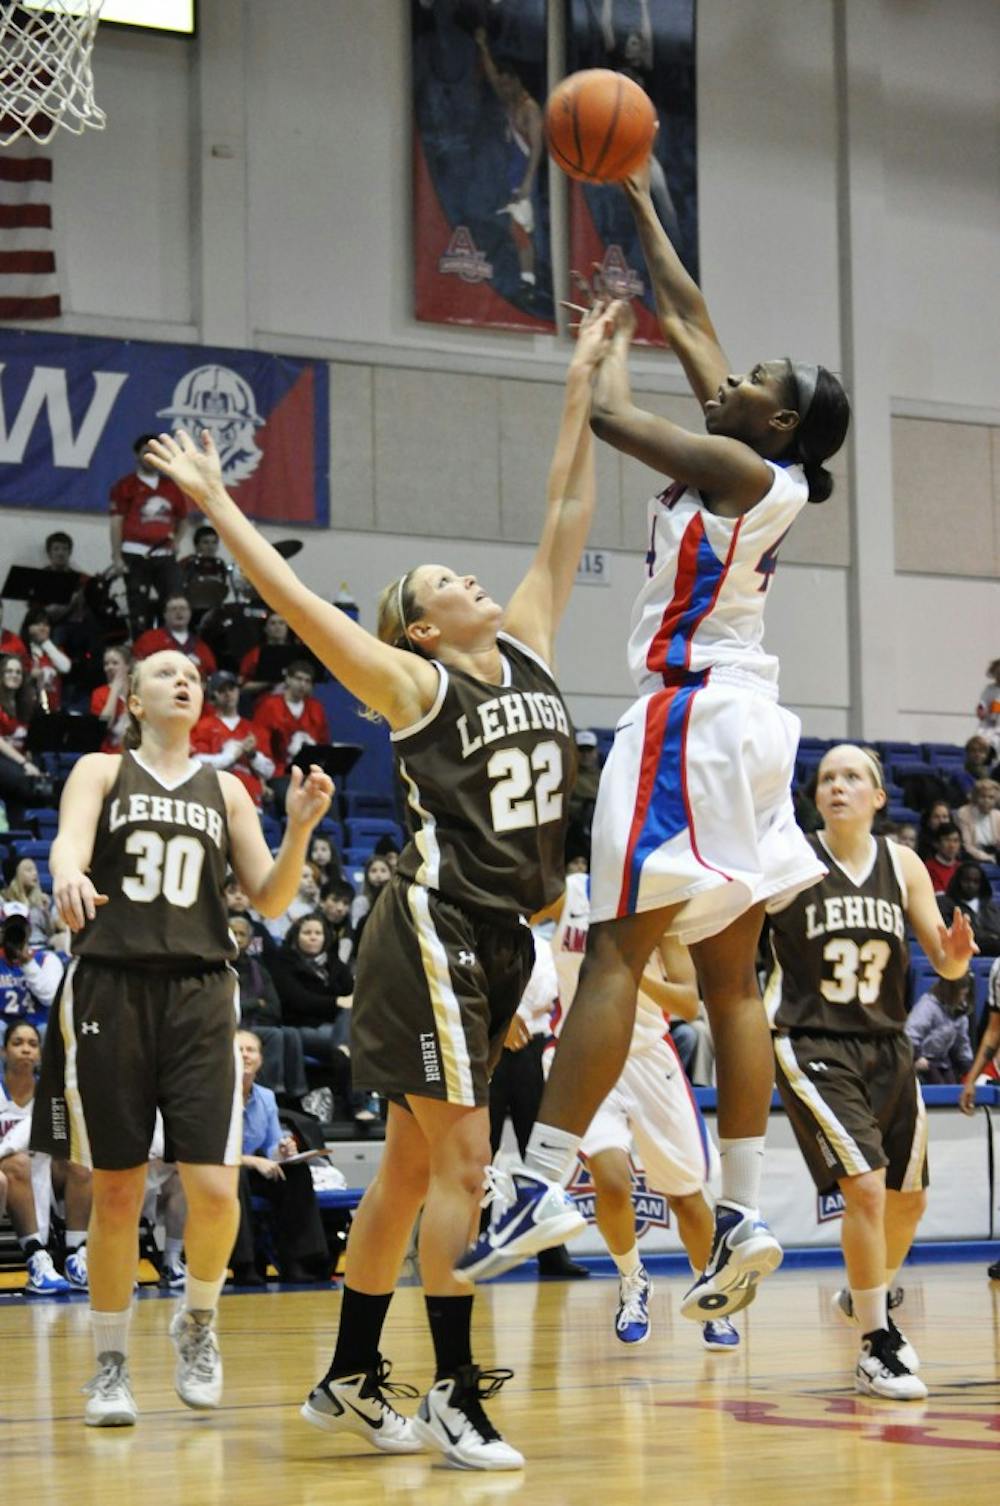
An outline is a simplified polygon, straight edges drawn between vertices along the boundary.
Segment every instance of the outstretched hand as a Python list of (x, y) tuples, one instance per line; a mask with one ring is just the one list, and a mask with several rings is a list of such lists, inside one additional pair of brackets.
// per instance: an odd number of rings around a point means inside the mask
[(293, 766), (290, 773), (290, 783), (286, 798), (286, 814), (291, 824), (310, 830), (323, 818), (329, 809), (334, 791), (333, 780), (314, 763), (305, 777), (298, 766)]
[(956, 907), (951, 926), (940, 925), (938, 929), (939, 938), (945, 959), (962, 966), (966, 966), (973, 956), (979, 954), (979, 948), (975, 941), (974, 934), (969, 918), (965, 912)]
[(149, 441), (143, 459), (176, 483), (187, 496), (201, 506), (223, 485), (221, 461), (213, 439), (208, 430), (201, 430), (200, 449), (184, 429), (178, 429), (174, 434), (162, 433)]

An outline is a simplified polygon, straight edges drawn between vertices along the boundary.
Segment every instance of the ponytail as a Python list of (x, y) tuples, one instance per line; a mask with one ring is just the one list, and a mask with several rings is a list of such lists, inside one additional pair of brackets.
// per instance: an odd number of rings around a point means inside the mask
[(142, 660), (135, 660), (131, 667), (126, 702), (126, 707), (128, 718), (128, 725), (122, 737), (122, 747), (131, 751), (137, 750), (141, 746), (142, 736), (142, 725), (128, 704), (133, 695), (139, 695)]
[[(799, 424), (793, 434), (787, 458), (802, 465), (809, 490), (808, 502), (818, 504), (826, 501), (832, 493), (834, 485), (832, 474), (822, 463), (842, 447), (848, 431), (851, 416), (849, 400), (840, 381), (826, 367), (805, 368), (789, 361), (785, 401), (801, 415)], [(802, 372), (810, 372), (809, 391), (803, 384)]]

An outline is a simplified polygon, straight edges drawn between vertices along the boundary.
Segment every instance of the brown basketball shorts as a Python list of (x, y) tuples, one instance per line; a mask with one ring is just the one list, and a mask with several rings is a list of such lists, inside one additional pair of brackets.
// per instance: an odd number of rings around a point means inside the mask
[(862, 1036), (812, 1035), (798, 1032), (774, 1035), (777, 1089), (811, 1174), (819, 1191), (831, 1190), (840, 1180), (885, 1167), (887, 1188), (898, 1191), (918, 1191), (928, 1184), (926, 1111), (914, 1071), (912, 1046), (903, 1033)]
[(208, 1165), (239, 1165), (242, 1149), (242, 1075), (236, 1055), (237, 979), (230, 968), (185, 974), (113, 967), (84, 958), (71, 962), (54, 1003), (44, 1045), (40, 1081), (33, 1112), (32, 1148), (102, 1170), (125, 1170), (147, 1162), (158, 1107), (164, 1117), (165, 1160)]
[(358, 959), (351, 1026), (352, 1079), (355, 1086), (401, 1102), (408, 1094), (476, 1107), (487, 1104), (489, 1077), (500, 1055), (507, 1029), (529, 979), (533, 964), (533, 943), (529, 927), (515, 923), (500, 924), (474, 916), (424, 886), (396, 876), (381, 894), (365, 926)]

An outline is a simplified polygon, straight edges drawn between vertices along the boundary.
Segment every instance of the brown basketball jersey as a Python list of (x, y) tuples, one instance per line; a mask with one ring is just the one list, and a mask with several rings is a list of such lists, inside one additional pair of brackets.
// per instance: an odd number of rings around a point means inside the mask
[(223, 891), (228, 864), (229, 838), (224, 798), (217, 771), (200, 765), (177, 787), (167, 787), (130, 752), (122, 753), (118, 774), (101, 810), (90, 873), (95, 888), (110, 900), (72, 941), (75, 956), (127, 966), (156, 966), (165, 969), (217, 966), (233, 959), (237, 951), (230, 933)]
[(881, 1034), (901, 1032), (906, 1018), (906, 979), (908, 962), (904, 891), (890, 846), (884, 837), (873, 838), (873, 859), (868, 873), (859, 884), (840, 868), (817, 833), (808, 838), (821, 860), (829, 866), (827, 875), (770, 918), (774, 969), (765, 998), (774, 1028), (829, 1034)]
[(564, 884), (564, 840), (577, 757), (573, 729), (561, 695), (540, 657), (503, 633), (499, 640), (504, 670), (502, 684), (491, 684), (437, 663), (441, 681), (436, 703), (418, 725), (393, 734), (397, 766), (409, 807), (414, 835), (399, 858), (398, 871), (473, 912), (505, 916), (528, 915), (554, 901)]

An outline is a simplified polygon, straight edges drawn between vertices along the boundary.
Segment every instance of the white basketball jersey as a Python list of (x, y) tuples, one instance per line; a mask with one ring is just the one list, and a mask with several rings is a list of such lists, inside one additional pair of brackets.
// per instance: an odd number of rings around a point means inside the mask
[(705, 509), (698, 491), (675, 484), (653, 499), (649, 507), (647, 579), (634, 604), (628, 649), (629, 665), (638, 693), (645, 695), (685, 676), (719, 666), (734, 666), (776, 684), (779, 661), (762, 650), (763, 616), (769, 584), (776, 567), (779, 546), (809, 494), (801, 465), (782, 466), (766, 461), (774, 475), (767, 495), (739, 519), (720, 518)]
[[(551, 940), (551, 946), (559, 982), (559, 1004), (553, 1016), (552, 1034), (558, 1036), (575, 995), (590, 922), (590, 880), (587, 874), (575, 873), (567, 876), (565, 897), (561, 916)], [(668, 1024), (659, 1006), (640, 989), (629, 1055), (636, 1056), (661, 1040), (668, 1029)]]
[(0, 1085), (0, 1145), (5, 1155), (28, 1149), (33, 1103), (33, 1099), (21, 1107), (8, 1096)]

